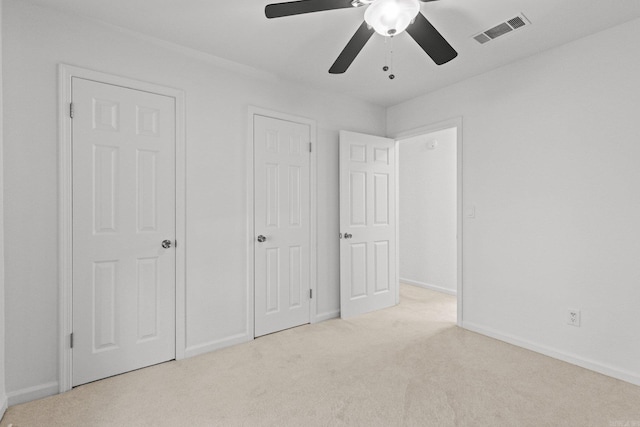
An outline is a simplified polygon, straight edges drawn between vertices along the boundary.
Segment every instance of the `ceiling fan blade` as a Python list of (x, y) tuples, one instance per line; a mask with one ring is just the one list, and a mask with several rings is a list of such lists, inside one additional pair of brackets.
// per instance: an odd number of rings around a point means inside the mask
[(433, 26), (422, 13), (418, 13), (413, 24), (410, 25), (406, 30), (409, 34), (433, 60), (437, 65), (441, 65), (452, 60), (457, 56), (457, 52), (453, 48)]
[(422, 2), (428, 2), (437, 1), (439, 0), (419, 0)]
[(352, 8), (351, 0), (300, 0), (290, 2), (270, 4), (265, 7), (265, 14), (267, 18), (275, 18), (309, 13), (330, 10), (345, 8)]
[(371, 37), (375, 31), (369, 27), (367, 23), (363, 22), (336, 60), (328, 72), (334, 74), (340, 74), (345, 72)]

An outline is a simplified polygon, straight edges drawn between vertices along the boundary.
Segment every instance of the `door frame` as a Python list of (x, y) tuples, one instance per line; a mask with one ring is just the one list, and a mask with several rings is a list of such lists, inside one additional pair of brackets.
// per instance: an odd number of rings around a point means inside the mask
[(183, 91), (176, 89), (60, 63), (58, 69), (59, 82), (58, 111), (59, 132), (58, 137), (58, 265), (59, 310), (58, 347), (58, 388), (61, 393), (72, 389), (72, 352), (70, 346), (70, 334), (72, 330), (72, 225), (72, 121), (70, 117), (70, 105), (72, 98), (72, 78), (75, 77), (175, 98), (175, 141), (176, 195), (175, 199), (176, 219), (176, 271), (175, 320), (176, 360), (184, 359), (186, 342), (185, 289), (186, 206), (185, 125), (185, 96)]
[[(457, 223), (457, 290), (456, 294), (457, 300), (457, 325), (462, 327), (463, 321), (463, 215), (463, 117), (457, 117), (397, 133), (392, 136), (396, 141), (397, 147), (403, 140), (447, 129), (457, 128), (457, 145), (456, 149), (457, 163), (456, 167), (457, 171), (457, 204), (456, 209)], [(396, 197), (396, 209), (399, 209), (399, 201)], [(396, 184), (399, 185), (399, 179)]]
[(248, 132), (247, 136), (246, 157), (247, 161), (246, 166), (247, 206), (246, 215), (246, 250), (247, 262), (246, 269), (247, 273), (246, 280), (247, 304), (247, 337), (249, 341), (254, 340), (255, 330), (255, 296), (254, 292), (255, 282), (255, 213), (254, 198), (255, 194), (254, 181), (254, 160), (255, 156), (254, 143), (254, 116), (262, 116), (307, 125), (310, 129), (310, 140), (312, 147), (310, 155), (309, 182), (310, 208), (309, 273), (309, 285), (313, 295), (310, 304), (310, 323), (316, 323), (321, 320), (318, 316), (317, 297), (317, 151), (317, 125), (315, 120), (253, 106), (248, 106), (247, 124)]

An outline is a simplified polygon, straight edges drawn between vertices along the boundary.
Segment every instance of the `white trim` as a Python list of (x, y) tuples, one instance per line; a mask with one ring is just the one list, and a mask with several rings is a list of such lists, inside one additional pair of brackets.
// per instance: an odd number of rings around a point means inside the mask
[(244, 343), (253, 339), (254, 338), (246, 333), (242, 333), (236, 335), (213, 341), (196, 345), (186, 348), (185, 353), (186, 357), (189, 358), (238, 344)]
[(324, 313), (320, 313), (316, 315), (315, 322), (312, 323), (316, 323), (340, 317), (340, 310), (334, 310), (329, 312)]
[(0, 420), (1, 420), (5, 413), (8, 407), (8, 400), (7, 396), (3, 394), (0, 401)]
[(69, 116), (69, 107), (72, 97), (72, 78), (76, 77), (149, 92), (175, 98), (176, 118), (176, 231), (176, 308), (175, 312), (176, 320), (176, 360), (185, 358), (186, 334), (185, 293), (186, 285), (186, 268), (185, 264), (186, 252), (186, 185), (185, 96), (182, 90), (167, 87), (64, 64), (59, 64), (59, 96), (58, 100), (59, 140), (58, 190), (59, 214), (59, 223), (58, 227), (59, 245), (58, 263), (59, 267), (59, 383), (59, 393), (71, 390), (72, 380), (72, 353), (69, 347), (69, 335), (72, 329), (72, 181), (71, 120)]
[[(6, 293), (5, 284), (5, 261), (4, 244), (5, 240), (4, 235), (4, 176), (0, 173), (0, 420), (1, 420), (8, 406), (8, 400), (6, 394), (6, 325), (5, 297)], [(2, 23), (0, 22), (0, 165), (4, 170), (4, 159), (3, 155), (4, 147), (4, 142), (3, 138), (4, 130), (4, 122), (3, 103), (4, 99), (3, 76), (3, 60), (1, 43), (2, 41)], [(3, 14), (3, 5), (0, 0), (0, 20), (1, 22)]]
[(400, 158), (400, 141), (395, 140), (394, 144), (395, 156), (394, 172), (395, 178), (395, 276), (396, 298), (396, 305), (400, 303), (400, 226), (399, 228), (400, 220), (400, 202), (399, 204), (400, 186), (399, 166)]
[(246, 218), (247, 222), (246, 227), (247, 233), (246, 237), (247, 273), (246, 279), (247, 293), (247, 333), (251, 340), (255, 336), (254, 325), (254, 301), (255, 271), (254, 247), (255, 243), (254, 216), (255, 209), (254, 204), (254, 116), (258, 115), (308, 125), (310, 129), (310, 141), (312, 145), (310, 156), (310, 170), (309, 174), (310, 186), (310, 288), (314, 294), (310, 304), (310, 323), (316, 323), (325, 319), (318, 315), (317, 268), (317, 155), (318, 151), (317, 142), (317, 124), (315, 120), (303, 117), (288, 114), (249, 105), (248, 112), (246, 168), (247, 203)]
[(253, 107), (249, 106), (248, 113), (247, 126), (246, 167), (246, 232), (245, 239), (247, 264), (246, 265), (246, 292), (247, 296), (246, 307), (246, 329), (249, 341), (255, 337), (254, 318), (254, 281), (255, 265), (254, 242), (255, 231), (254, 222), (254, 119), (254, 115), (258, 113)]
[(59, 123), (58, 150), (58, 208), (59, 212), (58, 235), (58, 256), (59, 316), (58, 340), (59, 352), (59, 391), (63, 392), (71, 389), (72, 360), (68, 337), (72, 329), (72, 305), (71, 301), (72, 259), (72, 199), (72, 195), (71, 130), (71, 122), (68, 108), (71, 98), (71, 76), (73, 71), (60, 64), (59, 69), (59, 76), (58, 119)]
[(446, 129), (455, 128), (457, 129), (457, 212), (457, 313), (457, 325), (462, 327), (463, 321), (463, 238), (463, 188), (463, 121), (462, 117), (456, 117), (406, 131), (397, 133), (392, 137), (398, 141)]
[(7, 402), (8, 406), (11, 406), (32, 401), (35, 400), (58, 394), (59, 390), (59, 386), (58, 382), (50, 382), (48, 383), (42, 384), (18, 390), (7, 394)]
[(423, 282), (402, 278), (400, 278), (400, 282), (410, 285), (438, 292), (443, 293), (450, 295), (455, 296), (457, 295), (457, 291), (439, 286)]
[(176, 266), (175, 301), (176, 305), (175, 312), (175, 332), (176, 336), (175, 355), (176, 360), (185, 359), (186, 339), (186, 245), (187, 240), (186, 225), (187, 212), (186, 199), (186, 176), (187, 172), (186, 159), (186, 96), (182, 90), (174, 90), (175, 108), (175, 125), (176, 129), (175, 152), (175, 180), (176, 190), (175, 205), (176, 219), (175, 224), (176, 242)]
[(565, 352), (520, 338), (509, 334), (505, 334), (490, 328), (470, 322), (465, 321), (462, 326), (463, 328), (513, 345), (563, 361), (589, 370), (636, 385), (640, 386), (640, 375), (592, 360), (583, 358), (577, 355)]
[(317, 226), (317, 165), (318, 157), (317, 134), (317, 125), (315, 120), (307, 120), (310, 127), (310, 141), (312, 145), (310, 156), (310, 270), (310, 287), (313, 291), (313, 296), (310, 309), (310, 323), (317, 323), (321, 321), (318, 315), (318, 306), (319, 300), (318, 296), (317, 275), (317, 267), (318, 263), (317, 258), (318, 235)]

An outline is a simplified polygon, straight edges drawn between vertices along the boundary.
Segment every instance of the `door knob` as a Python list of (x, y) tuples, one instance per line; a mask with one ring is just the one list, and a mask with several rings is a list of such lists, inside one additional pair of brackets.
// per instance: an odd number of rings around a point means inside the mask
[(266, 237), (264, 235), (260, 235), (257, 237), (257, 241), (261, 243), (262, 243), (266, 241)]
[(166, 249), (171, 248), (172, 244), (173, 243), (169, 240), (163, 240), (162, 243), (162, 247)]
[(345, 239), (350, 239), (354, 236), (353, 235), (349, 233), (345, 233), (344, 236)]

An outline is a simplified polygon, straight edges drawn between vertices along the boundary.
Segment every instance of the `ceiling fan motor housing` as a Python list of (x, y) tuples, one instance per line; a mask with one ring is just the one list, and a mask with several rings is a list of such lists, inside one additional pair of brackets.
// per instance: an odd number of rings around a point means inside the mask
[(420, 5), (418, 0), (376, 0), (368, 6), (364, 16), (366, 22), (378, 33), (384, 36), (393, 36), (402, 32), (408, 27), (420, 11)]
[(367, 5), (372, 3), (376, 0), (352, 0), (350, 4), (354, 7), (359, 7)]
[[(436, 0), (295, 0), (282, 3), (268, 4), (265, 8), (265, 16), (270, 19), (331, 10), (365, 7), (365, 20), (358, 28), (329, 70), (330, 74), (341, 74), (347, 71), (354, 60), (368, 41), (376, 32), (387, 37), (399, 34), (406, 30), (408, 34), (437, 65), (443, 65), (458, 56), (455, 50), (420, 11), (420, 2), (430, 2)], [(388, 77), (393, 80), (394, 75)]]

